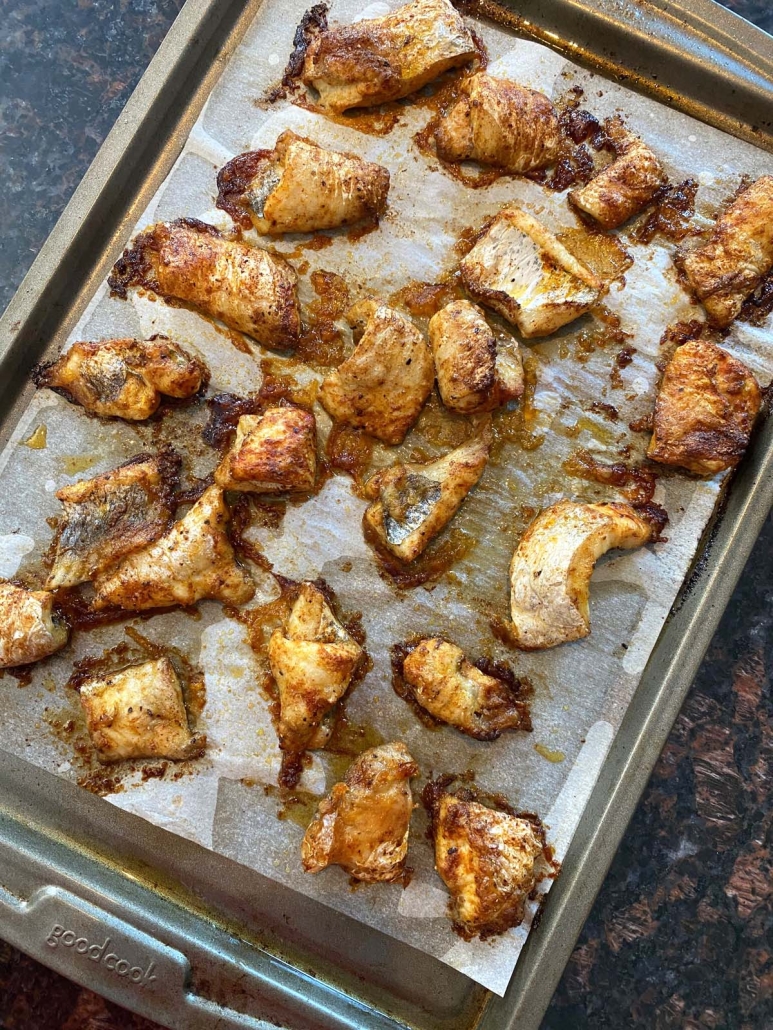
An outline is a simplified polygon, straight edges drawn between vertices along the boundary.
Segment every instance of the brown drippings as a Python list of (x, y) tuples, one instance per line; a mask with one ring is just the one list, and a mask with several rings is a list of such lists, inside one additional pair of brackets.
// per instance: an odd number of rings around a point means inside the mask
[(686, 322), (679, 321), (668, 326), (664, 331), (659, 342), (659, 347), (663, 355), (669, 360), (677, 348), (693, 340), (701, 339), (708, 330), (707, 323), (694, 319)]
[(390, 660), (392, 672), (392, 685), (395, 693), (410, 706), (416, 717), (427, 729), (433, 730), (442, 725), (441, 721), (435, 718), (422, 706), (417, 701), (413, 690), (404, 678), (403, 669), (405, 660), (416, 648), (424, 638), (422, 635), (418, 634), (407, 641), (394, 644), (390, 649)]
[(540, 412), (534, 404), (534, 400), (537, 383), (538, 360), (530, 351), (523, 354), (524, 390), (519, 406), (514, 409), (504, 408), (494, 413), (492, 424), (493, 436), (492, 455), (496, 457), (505, 443), (513, 443), (525, 451), (534, 451), (544, 443), (544, 435), (535, 433), (533, 429)]
[(602, 463), (586, 450), (580, 450), (565, 461), (562, 467), (568, 475), (605, 485), (613, 486), (632, 504), (644, 505), (649, 503), (654, 495), (657, 480), (653, 473), (640, 468), (631, 467), (621, 462), (612, 464)]
[(281, 403), (289, 403), (309, 410), (313, 408), (319, 386), (317, 381), (313, 380), (303, 386), (299, 385), (296, 379), (289, 373), (293, 367), (300, 365), (302, 370), (302, 363), (286, 359), (272, 358), (263, 358), (260, 363), (263, 378), (257, 396), (262, 410)]
[(35, 665), (30, 664), (21, 666), (7, 667), (0, 670), (0, 680), (7, 674), (16, 680), (19, 687), (25, 687), (31, 685), (33, 672)]
[(739, 320), (757, 327), (764, 326), (773, 310), (773, 270), (760, 282), (756, 289), (744, 302), (739, 315)]
[[(341, 781), (349, 767), (356, 758), (366, 751), (384, 744), (386, 738), (371, 724), (361, 724), (350, 721), (345, 711), (341, 711), (336, 720), (332, 734), (324, 748), (333, 782)], [(351, 686), (347, 694), (351, 692)]]
[(237, 553), (266, 571), (272, 571), (272, 564), (254, 543), (246, 538), (246, 531), (254, 525), (277, 530), (281, 526), (287, 507), (286, 501), (280, 500), (272, 501), (259, 499), (243, 492), (231, 507), (230, 539)]
[(295, 352), (296, 359), (318, 369), (328, 369), (341, 363), (347, 355), (346, 340), (337, 322), (342, 318), (350, 306), (349, 290), (344, 279), (335, 273), (316, 269), (310, 276), (311, 284), (317, 296), (307, 307), (307, 322), (303, 327)]
[(676, 243), (691, 235), (697, 235), (700, 231), (690, 224), (695, 212), (695, 199), (699, 185), (696, 180), (689, 178), (676, 185), (666, 184), (655, 195), (654, 208), (643, 222), (634, 229), (631, 235), (637, 243), (650, 243), (655, 236), (659, 234)]
[(588, 432), (597, 440), (605, 446), (611, 446), (617, 442), (617, 435), (613, 430), (601, 425), (596, 421), (586, 416), (580, 416), (573, 425), (568, 426), (563, 429), (563, 434), (572, 439), (579, 437), (582, 432)]
[(392, 294), (389, 298), (390, 305), (405, 308), (413, 317), (429, 319), (445, 306), (461, 296), (461, 291), (451, 283), (434, 284), (417, 281), (413, 281)]
[(597, 401), (589, 404), (587, 410), (600, 415), (609, 421), (614, 422), (619, 422), (619, 413), (616, 407), (608, 403)]
[(633, 357), (636, 352), (635, 348), (630, 345), (621, 349), (616, 356), (614, 364), (610, 372), (610, 381), (613, 389), (622, 389), (624, 384), (621, 373), (623, 369), (629, 366), (633, 362)]
[(457, 528), (452, 528), (431, 542), (423, 553), (412, 563), (406, 564), (381, 546), (380, 541), (367, 522), (363, 521), (363, 531), (366, 540), (374, 550), (380, 575), (398, 589), (405, 590), (435, 582), (450, 570), (453, 565), (464, 558), (476, 543), (474, 537)]
[(611, 282), (622, 278), (626, 270), (632, 266), (633, 258), (616, 236), (578, 226), (559, 233), (557, 237), (570, 253), (601, 279), (606, 282)]
[(370, 465), (374, 447), (374, 439), (362, 430), (340, 423), (334, 423), (332, 427), (326, 443), (326, 458), (330, 468), (344, 471), (353, 477), (357, 483), (361, 482)]
[[(297, 789), (288, 793), (284, 791), (276, 791), (281, 801), (281, 806), (277, 811), (277, 818), (281, 821), (290, 821), (305, 831), (314, 819), (320, 800), (317, 796), (305, 791)], [(266, 788), (267, 792), (277, 790), (274, 788)]]
[(202, 431), (202, 438), (208, 446), (221, 450), (227, 447), (231, 435), (235, 430), (239, 420), (242, 415), (261, 413), (261, 400), (256, 396), (241, 397), (233, 394), (223, 393), (207, 399), (207, 405), (209, 412), (208, 419)]

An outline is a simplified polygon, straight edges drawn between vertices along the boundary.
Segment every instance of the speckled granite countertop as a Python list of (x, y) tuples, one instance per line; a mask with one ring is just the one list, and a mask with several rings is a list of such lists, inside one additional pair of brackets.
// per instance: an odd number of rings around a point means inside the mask
[[(770, 699), (773, 650), (773, 520), (769, 519), (615, 860), (544, 1021), (543, 1030), (597, 1030), (635, 1027), (650, 1030), (769, 1030), (773, 1025), (773, 849), (770, 795), (773, 778), (773, 706)], [(4, 184), (0, 196), (0, 309), (7, 303), (173, 20), (183, 0), (0, 0), (0, 176)], [(75, 986), (0, 942), (0, 1023), (5, 1030), (152, 1030), (152, 1025)], [(773, 33), (773, 4), (768, 0), (726, 0), (727, 6)]]

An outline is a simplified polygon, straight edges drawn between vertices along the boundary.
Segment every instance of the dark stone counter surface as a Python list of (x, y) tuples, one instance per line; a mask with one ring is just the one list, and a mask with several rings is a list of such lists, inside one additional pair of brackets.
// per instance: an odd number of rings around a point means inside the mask
[[(769, 1030), (773, 1025), (772, 825), (770, 795), (773, 780), (773, 707), (770, 700), (773, 653), (773, 521), (769, 520), (711, 647), (579, 941), (544, 1022), (544, 1030), (619, 1030), (631, 1027), (659, 1030)], [(0, 233), (0, 309), (8, 301), (181, 6), (183, 0), (0, 0)], [(57, 976), (0, 942), (0, 1025), (7, 1030), (152, 1030), (150, 1025)], [(728, 6), (773, 33), (773, 6), (769, 0), (727, 0)]]

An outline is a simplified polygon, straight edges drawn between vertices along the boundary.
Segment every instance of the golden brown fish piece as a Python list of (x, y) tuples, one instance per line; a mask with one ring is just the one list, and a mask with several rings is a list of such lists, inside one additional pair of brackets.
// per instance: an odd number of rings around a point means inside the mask
[(108, 281), (114, 296), (126, 298), (128, 288), (135, 286), (150, 290), (162, 297), (185, 301), (206, 315), (220, 320), (231, 328), (246, 333), (265, 346), (280, 349), (293, 347), (300, 332), (300, 315), (297, 296), (297, 275), (285, 260), (261, 249), (227, 239), (214, 227), (194, 219), (179, 219), (169, 223), (157, 223), (138, 234), (116, 264)]
[(412, 463), (398, 464), (382, 470), (370, 478), (363, 488), (364, 497), (373, 501), (364, 514), (365, 533), (372, 533), (381, 545), (405, 562), (411, 562), (421, 554), (428, 544), (449, 522), (480, 478), (487, 463), (491, 441), (490, 427), (486, 427), (484, 432), (435, 461), (426, 464)]
[(80, 686), (80, 699), (86, 718), (88, 732), (101, 762), (113, 762), (125, 759), (158, 758), (181, 760), (198, 757), (204, 752), (207, 736), (190, 730), (180, 682), (169, 657), (162, 657), (129, 667), (107, 677), (87, 680)]
[(546, 846), (543, 826), (535, 816), (520, 816), (490, 808), (474, 800), (464, 800), (444, 792), (437, 801), (432, 822), (435, 850), (435, 868), (451, 893), (450, 915), (465, 938), (494, 936), (519, 925), (524, 918), (526, 902), (535, 894), (540, 879), (555, 874), (555, 866), (545, 857)]
[(176, 605), (191, 605), (202, 599), (210, 599), (236, 605), (243, 604), (253, 596), (255, 587), (249, 574), (237, 564), (227, 531), (230, 514), (220, 487), (214, 486), (208, 488), (183, 518), (174, 524), (168, 532), (153, 544), (134, 553), (95, 579), (94, 586), (97, 597), (97, 606), (114, 605), (131, 611)]
[(470, 414), (490, 411), (522, 396), (524, 387), (523, 367), (517, 341), (508, 336), (498, 341), (480, 309), (468, 301), (460, 300), (448, 304), (430, 319), (428, 333), (435, 364), (439, 391), (444, 404), (450, 410), (464, 414)]
[(332, 725), (323, 725), (323, 720), (346, 692), (362, 653), (362, 648), (336, 619), (322, 592), (311, 583), (303, 583), (284, 630), (275, 630), (270, 639), (268, 652), (271, 670), (278, 687), (280, 703), (278, 734), (282, 750), (292, 753), (325, 746), (332, 731)]
[(645, 509), (638, 511), (625, 503), (586, 504), (563, 500), (543, 510), (528, 527), (515, 551), (510, 567), (512, 635), (518, 647), (524, 650), (544, 649), (585, 637), (590, 633), (589, 600), (590, 581), (597, 558), (612, 548), (635, 549), (656, 539), (665, 522), (656, 512)]
[(53, 609), (53, 597), (48, 591), (31, 591), (2, 580), (0, 584), (0, 669), (33, 663), (61, 649), (68, 642), (69, 628), (66, 623)]
[(301, 847), (303, 867), (308, 872), (316, 873), (330, 865), (339, 865), (354, 878), (363, 882), (394, 882), (402, 878), (407, 853), (409, 826), (413, 805), (410, 778), (418, 774), (418, 767), (403, 744), (395, 742), (365, 751), (351, 765), (345, 777), (319, 805), (316, 816), (306, 831)]
[(319, 401), (335, 420), (361, 428), (388, 444), (396, 445), (402, 442), (408, 430), (418, 417), (431, 391), (434, 380), (434, 366), (431, 353), (422, 335), (409, 319), (387, 306), (371, 302), (357, 308), (369, 314), (364, 334), (350, 356), (324, 380), (319, 393)]
[(554, 164), (559, 155), (561, 140), (558, 116), (553, 103), (543, 94), (502, 78), (496, 78), (483, 71), (464, 79), (459, 99), (442, 119), (435, 132), (437, 153), (444, 160), (454, 162), (470, 160), (497, 167), (514, 174), (522, 174)]
[(156, 455), (142, 454), (106, 473), (64, 487), (55, 493), (64, 508), (52, 543), (55, 558), (45, 587), (51, 590), (72, 586), (91, 580), (127, 555), (150, 544), (166, 531), (172, 520), (174, 498), (181, 462), (178, 454), (168, 450)]
[(352, 224), (365, 219), (377, 220), (385, 211), (390, 181), (389, 170), (352, 153), (329, 150), (287, 129), (278, 137), (274, 149), (249, 152), (239, 155), (223, 167), (218, 174), (218, 206), (229, 212), (240, 225), (253, 225), (258, 232), (271, 235), (295, 232), (307, 233)]
[(740, 313), (744, 300), (758, 287), (762, 279), (773, 267), (773, 176), (768, 175), (760, 178), (742, 192), (718, 220), (708, 242), (681, 256), (683, 269), (698, 299), (703, 303), (712, 324), (720, 328), (726, 328)]
[(303, 493), (314, 489), (316, 474), (316, 421), (313, 414), (300, 408), (278, 406), (267, 409), (262, 415), (245, 415), (240, 417), (234, 441), (215, 472), (215, 482), (225, 489), (246, 492), (269, 493)]
[(324, 30), (312, 40), (306, 53), (301, 76), (303, 83), (319, 92), (319, 105), (332, 112), (341, 112), (353, 107), (368, 107), (404, 97), (418, 90), (448, 70), (470, 62), (477, 56), (474, 40), (461, 17), (447, 0), (414, 0), (385, 16)]
[(403, 677), (409, 689), (409, 696), (432, 716), (479, 740), (493, 740), (509, 729), (531, 730), (528, 705), (517, 699), (514, 689), (515, 681), (511, 683), (484, 672), (468, 661), (462, 649), (456, 645), (438, 638), (429, 638), (421, 641), (406, 657), (403, 664)]
[(738, 465), (746, 449), (762, 402), (761, 390), (752, 372), (739, 360), (709, 341), (694, 340), (678, 347), (664, 373), (655, 407), (654, 432), (647, 452), (649, 458), (663, 464), (681, 467), (700, 475), (712, 475)]
[(597, 303), (604, 288), (602, 281), (570, 253), (551, 232), (533, 217), (513, 204), (501, 210), (487, 230), (459, 265), (463, 284), (475, 298), (513, 323), (525, 338), (546, 336), (579, 317)]
[(31, 374), (37, 388), (50, 388), (91, 413), (103, 417), (117, 417), (129, 420), (145, 420), (157, 411), (163, 395), (179, 399), (190, 398), (208, 382), (209, 374), (206, 364), (164, 336), (155, 336), (147, 340), (128, 338), (103, 340), (96, 342), (77, 342), (55, 361), (37, 366)]
[(605, 123), (605, 133), (615, 148), (616, 158), (586, 185), (570, 192), (569, 199), (573, 205), (591, 216), (605, 229), (617, 228), (638, 213), (653, 200), (658, 190), (665, 182), (665, 175), (660, 161), (648, 146), (637, 136), (626, 128), (618, 118), (612, 118)]

